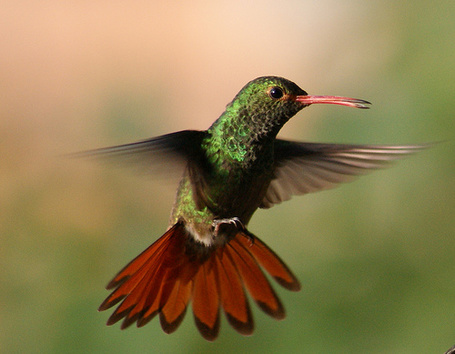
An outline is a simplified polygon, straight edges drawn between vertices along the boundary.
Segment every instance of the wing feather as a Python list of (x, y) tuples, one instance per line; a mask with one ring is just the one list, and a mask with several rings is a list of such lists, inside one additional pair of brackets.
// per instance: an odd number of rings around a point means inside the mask
[(404, 145), (400, 146), (386, 145), (354, 145), (332, 144), (304, 143), (287, 141), (278, 139), (275, 143), (275, 166), (274, 177), (269, 186), (260, 208), (268, 208), (289, 199), (294, 195), (300, 195), (319, 191), (336, 187), (338, 184), (352, 181), (356, 177), (370, 172), (377, 169), (388, 167), (393, 161), (398, 160), (429, 147), (429, 145)]
[(140, 173), (160, 173), (166, 177), (176, 175), (181, 175), (185, 164), (190, 160), (199, 158), (201, 151), (201, 142), (206, 134), (206, 131), (184, 130), (133, 143), (85, 151), (68, 155), (68, 157), (75, 158), (100, 158), (107, 161), (120, 162), (125, 163)]

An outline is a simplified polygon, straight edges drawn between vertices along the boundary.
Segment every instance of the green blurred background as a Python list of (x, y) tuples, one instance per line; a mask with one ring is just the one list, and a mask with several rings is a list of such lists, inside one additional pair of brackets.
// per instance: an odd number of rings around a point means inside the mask
[[(0, 14), (0, 352), (85, 352), (228, 353), (237, 351), (257, 353), (295, 352), (442, 353), (455, 343), (455, 145), (455, 1), (220, 1), (165, 2), (161, 1), (44, 1), (2, 1)], [(142, 329), (132, 328), (125, 331), (104, 326), (109, 314), (95, 311), (108, 292), (103, 287), (118, 270), (165, 231), (176, 185), (149, 178), (91, 161), (64, 159), (61, 154), (133, 141), (182, 129), (206, 129), (245, 83), (261, 75), (279, 75), (291, 79), (312, 94), (345, 95), (373, 101), (372, 110), (365, 111), (333, 106), (316, 106), (305, 109), (283, 128), (281, 136), (291, 139), (324, 142), (407, 144), (446, 141), (387, 170), (377, 172), (334, 190), (295, 198), (270, 210), (259, 210), (248, 227), (285, 259), (304, 285), (301, 293), (292, 293), (276, 287), (289, 313), (285, 321), (277, 322), (255, 309), (256, 329), (253, 337), (238, 336), (223, 320), (220, 338), (214, 343), (205, 342), (196, 331), (190, 311), (180, 329), (172, 335), (163, 334), (156, 319)]]

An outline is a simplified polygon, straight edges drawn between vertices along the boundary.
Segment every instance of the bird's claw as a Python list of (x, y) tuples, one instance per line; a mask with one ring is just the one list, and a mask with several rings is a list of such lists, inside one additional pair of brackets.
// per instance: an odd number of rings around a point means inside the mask
[(245, 231), (246, 229), (244, 225), (241, 220), (237, 217), (232, 217), (234, 218), (216, 219), (212, 222), (213, 231), (215, 236), (217, 236), (219, 232), (221, 225), (225, 225), (226, 224), (235, 226), (237, 230), (241, 231)]
[[(242, 236), (246, 237), (248, 240), (250, 244), (250, 246), (254, 246), (254, 242), (255, 236), (248, 231), (242, 221), (237, 217), (232, 217), (234, 218), (216, 219), (212, 222), (212, 224), (214, 237), (217, 237), (220, 231), (221, 226), (224, 225), (232, 225), (236, 228), (233, 234), (232, 232), (232, 236), (234, 236), (240, 231)], [(227, 230), (222, 230), (225, 231)]]

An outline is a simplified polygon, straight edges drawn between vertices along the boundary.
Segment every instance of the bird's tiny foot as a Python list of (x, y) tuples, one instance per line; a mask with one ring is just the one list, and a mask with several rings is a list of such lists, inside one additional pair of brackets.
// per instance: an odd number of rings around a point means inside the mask
[(213, 220), (212, 225), (215, 238), (218, 234), (222, 225), (233, 225), (236, 229), (238, 231), (246, 231), (246, 229), (241, 220), (237, 217), (232, 217), (234, 218), (217, 219)]

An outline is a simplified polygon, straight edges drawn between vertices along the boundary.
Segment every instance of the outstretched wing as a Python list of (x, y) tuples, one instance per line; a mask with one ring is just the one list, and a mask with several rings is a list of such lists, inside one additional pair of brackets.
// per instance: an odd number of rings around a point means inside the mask
[(275, 165), (274, 178), (270, 184), (260, 208), (269, 208), (273, 205), (290, 199), (292, 195), (301, 195), (336, 187), (340, 183), (352, 181), (357, 176), (365, 174), (373, 170), (388, 167), (392, 161), (397, 160), (424, 149), (429, 145), (405, 145), (401, 146), (383, 145), (355, 145), (333, 144), (305, 143), (277, 140), (275, 144)]
[(205, 131), (185, 130), (133, 143), (92, 150), (82, 152), (69, 155), (71, 157), (100, 157), (106, 160), (110, 160), (124, 162), (129, 164), (136, 168), (139, 172), (165, 172), (165, 175), (176, 170), (180, 171), (180, 173), (187, 161), (198, 157), (200, 153), (200, 148), (201, 142), (206, 133)]

